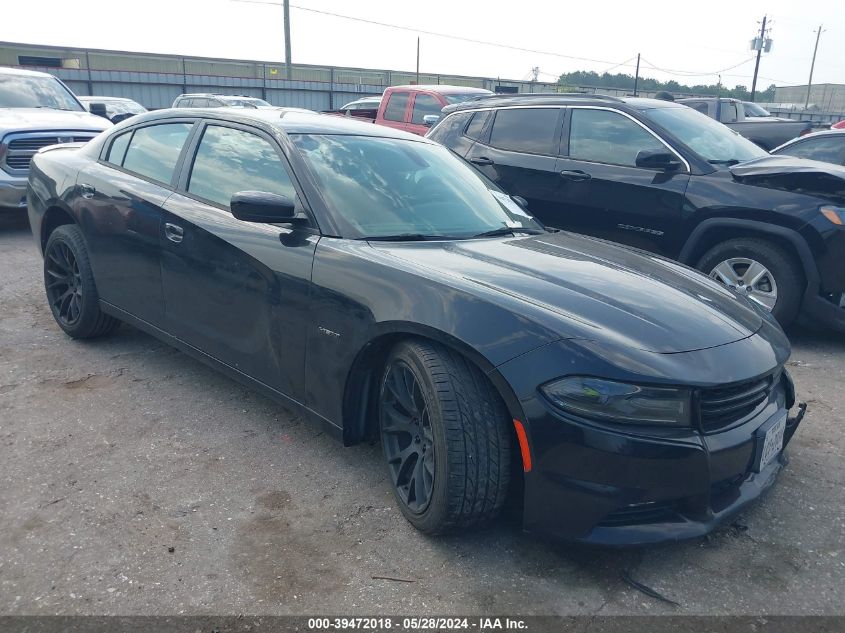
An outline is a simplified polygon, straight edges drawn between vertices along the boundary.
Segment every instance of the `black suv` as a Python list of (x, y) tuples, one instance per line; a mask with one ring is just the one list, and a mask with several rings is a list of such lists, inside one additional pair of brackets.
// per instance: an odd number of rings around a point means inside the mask
[(845, 168), (786, 156), (772, 156), (723, 125), (686, 106), (654, 99), (605, 97), (594, 95), (520, 95), (483, 98), (443, 108), (444, 118), (428, 135), (476, 165), (482, 172), (513, 195), (527, 199), (531, 213), (547, 225), (606, 238), (679, 260), (742, 292), (773, 313), (785, 327), (800, 311), (837, 329), (845, 328)]

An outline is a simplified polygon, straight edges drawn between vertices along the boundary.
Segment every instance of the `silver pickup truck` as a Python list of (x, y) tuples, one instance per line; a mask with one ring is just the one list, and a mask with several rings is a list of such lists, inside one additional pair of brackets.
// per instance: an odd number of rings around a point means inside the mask
[(25, 208), (27, 179), (31, 158), (40, 148), (61, 143), (86, 142), (113, 124), (107, 120), (88, 112), (66, 86), (55, 77), (46, 73), (10, 68), (0, 68), (0, 211)]
[(731, 98), (717, 98), (684, 98), (677, 101), (721, 122), (767, 151), (779, 146), (789, 140), (810, 132), (812, 128), (811, 123), (768, 116), (760, 116), (759, 107), (755, 108), (754, 112), (747, 113), (744, 102)]

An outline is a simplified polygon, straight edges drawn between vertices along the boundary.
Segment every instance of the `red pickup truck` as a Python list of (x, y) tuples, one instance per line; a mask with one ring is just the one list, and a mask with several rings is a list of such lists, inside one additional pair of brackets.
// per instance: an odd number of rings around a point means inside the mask
[(377, 124), (395, 128), (422, 135), (439, 119), (441, 108), (473, 98), (494, 94), (490, 91), (478, 88), (442, 85), (412, 85), (390, 87), (385, 90), (378, 108), (366, 109), (330, 111), (325, 113), (348, 116), (353, 116), (358, 119), (367, 119)]

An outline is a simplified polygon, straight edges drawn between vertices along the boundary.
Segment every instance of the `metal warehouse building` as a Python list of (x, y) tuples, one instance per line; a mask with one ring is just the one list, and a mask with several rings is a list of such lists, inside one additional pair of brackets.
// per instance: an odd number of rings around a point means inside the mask
[[(831, 112), (845, 112), (845, 84), (829, 84), (822, 83), (812, 85), (810, 92), (809, 104), (819, 110)], [(807, 85), (776, 87), (774, 101), (783, 104), (798, 104), (803, 105), (807, 99)]]
[[(128, 97), (151, 109), (169, 107), (180, 93), (205, 92), (247, 95), (262, 98), (275, 105), (301, 107), (320, 111), (337, 108), (348, 102), (366, 95), (380, 95), (387, 86), (413, 83), (417, 78), (416, 73), (384, 70), (292, 64), (289, 79), (285, 64), (278, 62), (222, 59), (75, 48), (69, 48), (0, 42), (0, 66), (25, 67), (52, 73), (61, 79), (77, 94)], [(432, 74), (419, 74), (419, 83), (459, 85), (506, 91), (533, 92), (558, 91), (556, 84), (501, 80), (490, 78)]]

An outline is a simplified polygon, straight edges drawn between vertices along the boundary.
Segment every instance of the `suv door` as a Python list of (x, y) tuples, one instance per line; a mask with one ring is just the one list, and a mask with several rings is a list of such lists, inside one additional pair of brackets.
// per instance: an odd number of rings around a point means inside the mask
[(540, 215), (540, 219), (549, 225), (592, 235), (666, 254), (671, 252), (674, 237), (682, 230), (681, 217), (686, 190), (690, 177), (688, 167), (681, 157), (677, 156), (681, 167), (672, 171), (639, 167), (635, 163), (639, 152), (645, 150), (667, 150), (677, 155), (665, 142), (643, 124), (622, 111), (600, 106), (570, 106), (564, 132), (565, 141), (557, 165), (560, 183), (559, 196), (560, 205), (549, 216)]
[(138, 318), (160, 327), (163, 322), (163, 307), (159, 258), (159, 234), (163, 205), (172, 193), (178, 163), (194, 124), (193, 120), (169, 120), (130, 129), (116, 136), (106, 144), (98, 162), (87, 167), (78, 174), (77, 185), (81, 195), (75, 202), (88, 240), (88, 248), (100, 298)]
[(162, 283), (164, 293), (166, 330), (181, 340), (278, 392), (300, 401), (304, 393), (304, 368), (312, 260), (319, 235), (314, 229), (240, 221), (231, 214), (229, 202), (236, 191), (262, 191), (286, 195), (302, 208), (302, 199), (283, 155), (274, 138), (255, 128), (222, 121), (208, 121), (197, 133), (179, 178), (179, 190), (167, 201), (160, 234)]
[(467, 152), (466, 158), (511, 195), (517, 195), (527, 199), (530, 213), (541, 219), (551, 216), (558, 203), (557, 199), (560, 182), (556, 167), (564, 109), (557, 106), (547, 107), (525, 107), (503, 108), (496, 110), (491, 127), (487, 122), (486, 116), (479, 111), (468, 124), (465, 135), (479, 134), (479, 138)]

